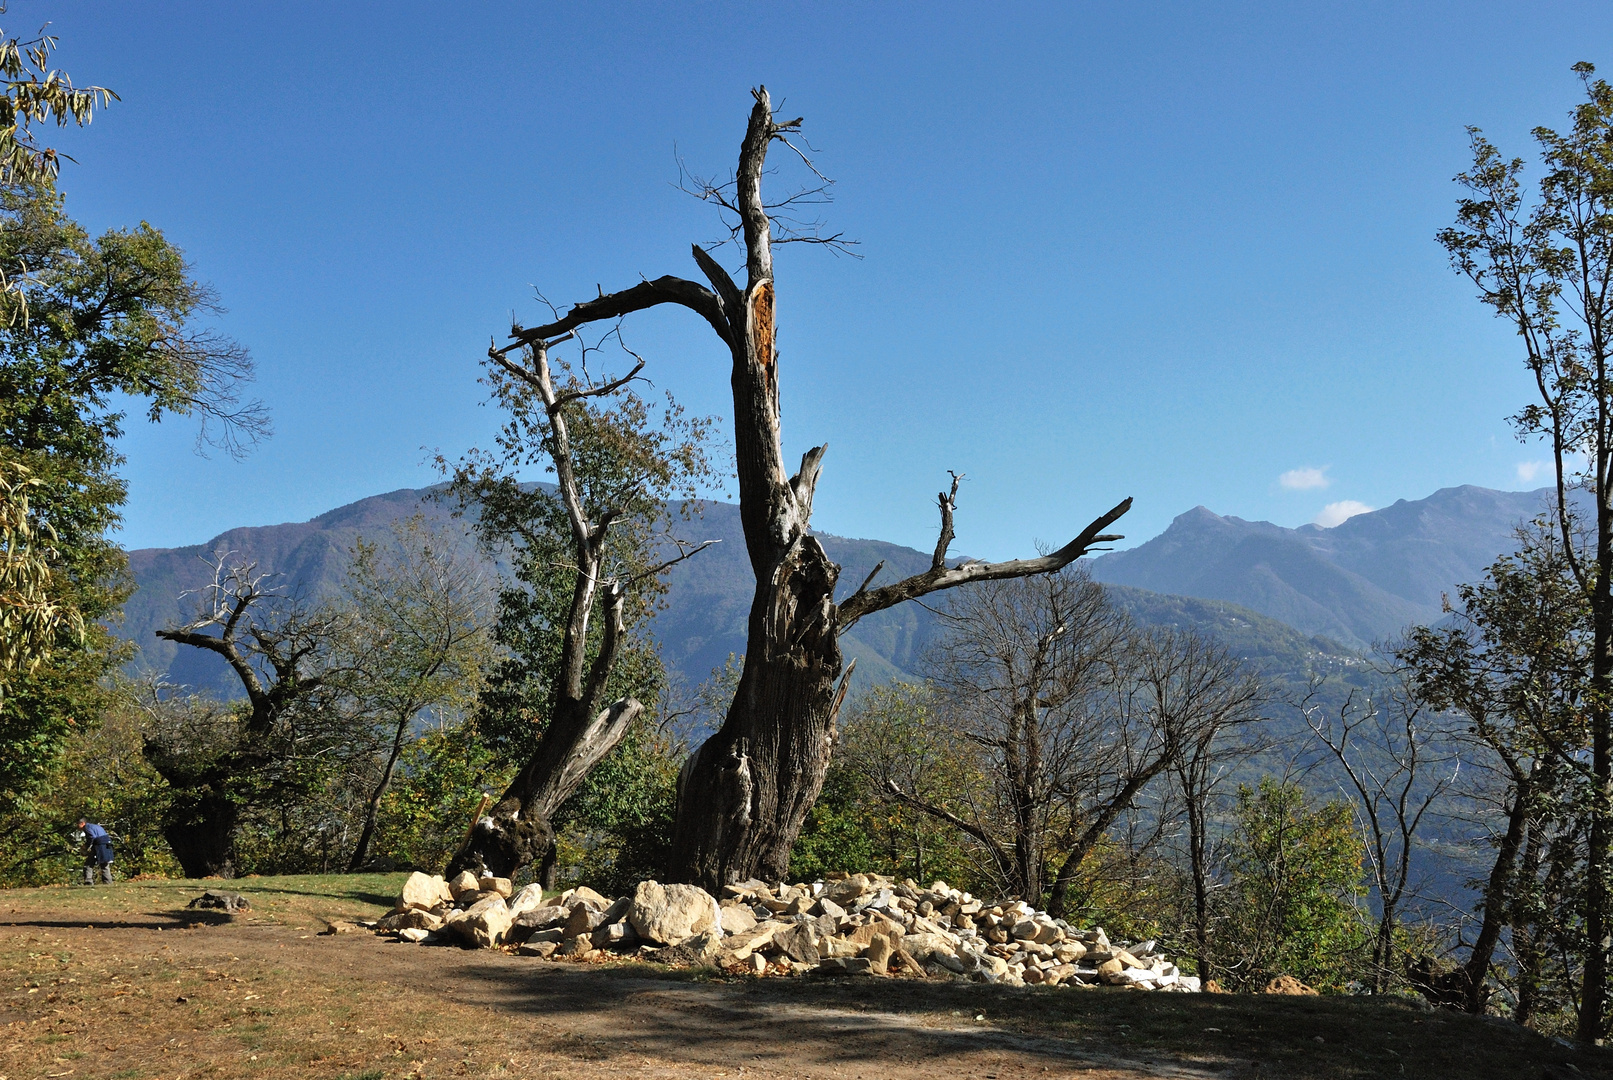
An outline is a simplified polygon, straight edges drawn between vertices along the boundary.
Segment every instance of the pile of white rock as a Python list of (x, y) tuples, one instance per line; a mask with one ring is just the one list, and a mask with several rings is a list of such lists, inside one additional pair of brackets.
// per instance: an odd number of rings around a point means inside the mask
[(753, 880), (724, 887), (721, 901), (695, 886), (642, 881), (631, 896), (612, 900), (584, 886), (547, 899), (537, 884), (514, 892), (509, 879), (462, 874), (452, 880), (414, 872), (406, 882), (395, 910), (373, 927), (406, 941), (505, 949), (545, 959), (590, 960), (629, 954), (663, 962), (712, 964), (732, 972), (963, 978), (1014, 986), (1112, 986), (1182, 992), (1199, 991), (1199, 979), (1181, 974), (1152, 942), (1112, 943), (1101, 927), (1082, 931), (1021, 901), (992, 905), (937, 880), (927, 888), (870, 874), (835, 876), (808, 884), (772, 885)]

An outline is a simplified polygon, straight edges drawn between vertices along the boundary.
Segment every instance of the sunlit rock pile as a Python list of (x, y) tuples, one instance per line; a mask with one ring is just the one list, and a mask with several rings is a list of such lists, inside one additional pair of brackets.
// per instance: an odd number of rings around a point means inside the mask
[(701, 963), (758, 975), (804, 974), (958, 978), (1016, 986), (1115, 986), (1186, 992), (1199, 990), (1198, 978), (1182, 975), (1151, 941), (1129, 944), (1109, 941), (1103, 929), (1078, 930), (1019, 901), (992, 906), (938, 880), (928, 888), (860, 873), (807, 884), (771, 886), (754, 880), (725, 887), (721, 902), (696, 886), (641, 881), (632, 896), (612, 900), (584, 886), (547, 899), (536, 884), (514, 892), (509, 879), (462, 874), (452, 880), (416, 872), (406, 882), (393, 913), (373, 924), (375, 930), (410, 942), (504, 949), (544, 959), (586, 961), (621, 955), (672, 963)]

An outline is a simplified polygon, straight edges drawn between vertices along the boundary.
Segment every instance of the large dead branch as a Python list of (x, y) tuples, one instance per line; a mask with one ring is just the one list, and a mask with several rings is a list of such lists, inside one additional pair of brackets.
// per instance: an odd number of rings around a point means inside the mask
[(1088, 553), (1095, 544), (1123, 539), (1122, 535), (1102, 533), (1104, 529), (1125, 514), (1133, 502), (1129, 497), (1092, 522), (1068, 544), (1040, 558), (1011, 560), (997, 563), (971, 562), (950, 569), (945, 566), (946, 549), (952, 537), (952, 501), (944, 492), (941, 497), (942, 531), (931, 569), (888, 586), (856, 593), (839, 606), (839, 632), (843, 633), (864, 616), (928, 594), (974, 582), (1031, 576), (1056, 572)]

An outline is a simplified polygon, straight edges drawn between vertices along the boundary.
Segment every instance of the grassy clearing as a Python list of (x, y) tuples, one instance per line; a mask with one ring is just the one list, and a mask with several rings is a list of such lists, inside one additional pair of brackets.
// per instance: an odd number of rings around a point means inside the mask
[(1185, 1067), (1192, 1075), (1340, 1080), (1403, 1076), (1492, 1080), (1578, 1075), (1613, 1079), (1613, 1054), (1568, 1048), (1501, 1021), (1424, 1011), (1397, 1001), (996, 988), (969, 984), (859, 980), (748, 979), (626, 962), (607, 967), (548, 963), (495, 953), (412, 947), (361, 935), (319, 936), (326, 920), (377, 915), (390, 904), (401, 874), (249, 879), (223, 884), (249, 895), (254, 910), (239, 917), (187, 910), (184, 903), (218, 882), (140, 882), (108, 887), (0, 891), (0, 1078), (236, 1076), (270, 1079), (395, 1080), (457, 1076), (736, 1076), (861, 1077), (1146, 1077)]
[(234, 921), (251, 924), (302, 925), (320, 931), (325, 920), (340, 918), (377, 917), (390, 909), (407, 874), (308, 875), (232, 879), (124, 881), (112, 886), (64, 885), (33, 889), (0, 890), (0, 923), (34, 918), (97, 923), (160, 920), (167, 924), (219, 922), (228, 918), (217, 913), (186, 908), (188, 903), (207, 889), (227, 889), (247, 896), (253, 909)]

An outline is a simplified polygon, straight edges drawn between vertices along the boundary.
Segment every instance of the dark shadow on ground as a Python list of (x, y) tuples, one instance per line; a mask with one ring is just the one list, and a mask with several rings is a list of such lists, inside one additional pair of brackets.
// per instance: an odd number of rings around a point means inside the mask
[[(637, 1026), (590, 1042), (600, 1054), (650, 1052), (676, 1059), (714, 1064), (755, 1062), (782, 1067), (869, 1065), (894, 1059), (945, 1069), (960, 1054), (998, 1051), (1047, 1066), (1085, 1064), (1153, 1075), (1152, 1065), (1224, 1073), (1337, 1078), (1495, 1076), (1537, 1078), (1547, 1069), (1572, 1065), (1584, 1077), (1613, 1078), (1613, 1051), (1568, 1047), (1504, 1020), (1430, 1011), (1398, 999), (1368, 997), (1178, 994), (1098, 989), (1013, 988), (931, 980), (741, 978), (628, 964), (613, 968), (538, 961), (493, 962), (468, 956), (451, 967), (477, 980), (471, 994), (489, 1006), (560, 1019), (633, 1003)], [(770, 1035), (783, 1023), (791, 1026), (790, 1051), (774, 1050)], [(817, 1062), (800, 1061), (801, 1046), (816, 1047)]]
[(152, 912), (143, 922), (138, 916), (120, 919), (93, 918), (77, 919), (0, 919), (0, 927), (26, 927), (93, 929), (180, 929), (192, 927), (227, 925), (234, 920), (228, 912), (204, 909), (183, 909), (178, 911)]

